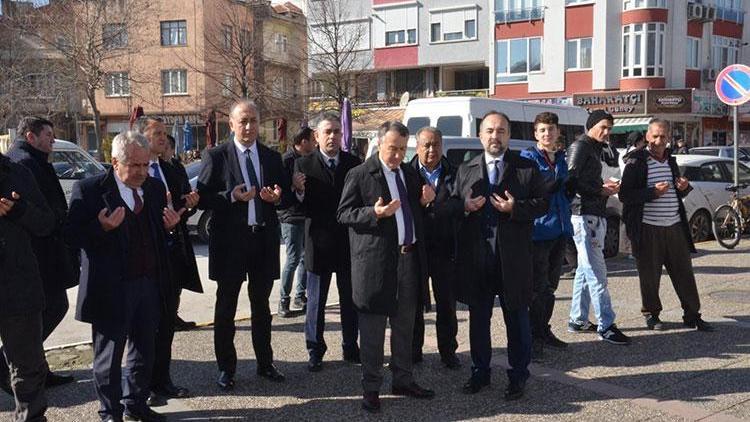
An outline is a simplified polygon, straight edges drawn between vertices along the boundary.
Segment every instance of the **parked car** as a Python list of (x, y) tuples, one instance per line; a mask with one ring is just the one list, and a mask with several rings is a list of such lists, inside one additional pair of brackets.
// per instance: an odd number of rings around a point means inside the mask
[[(200, 240), (207, 243), (209, 236), (209, 224), (211, 219), (212, 213), (210, 210), (197, 210), (188, 220), (188, 229), (196, 232)], [(201, 160), (196, 160), (186, 165), (185, 167), (189, 180), (192, 189), (196, 189), (198, 176), (201, 168)]]
[[(683, 175), (689, 180), (694, 189), (683, 199), (693, 240), (697, 242), (708, 240), (711, 236), (711, 219), (714, 211), (720, 206), (728, 202), (731, 194), (725, 188), (733, 183), (733, 159), (701, 155), (676, 155), (677, 162)], [(739, 162), (739, 183), (750, 183), (750, 166)], [(750, 188), (745, 188), (740, 194), (745, 195), (750, 193)]]
[[(734, 146), (704, 146), (702, 147), (694, 147), (689, 150), (689, 154), (700, 155), (704, 155), (717, 157), (734, 158)], [(746, 147), (739, 147), (739, 160), (746, 163), (750, 163), (750, 150)]]
[(50, 160), (64, 191), (67, 200), (70, 201), (70, 197), (74, 183), (78, 180), (97, 175), (106, 171), (105, 167), (92, 156), (74, 143), (67, 141), (56, 139), (53, 145), (53, 151), (51, 155)]

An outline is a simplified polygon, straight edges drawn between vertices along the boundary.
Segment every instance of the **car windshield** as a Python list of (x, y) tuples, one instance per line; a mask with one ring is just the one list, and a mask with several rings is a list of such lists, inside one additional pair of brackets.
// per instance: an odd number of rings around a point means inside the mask
[(59, 179), (81, 179), (103, 173), (105, 170), (103, 166), (97, 162), (92, 160), (78, 151), (53, 151), (52, 156), (52, 164)]
[(185, 166), (185, 167), (188, 177), (188, 179), (192, 179), (198, 176), (201, 166), (201, 162), (199, 161), (194, 161)]

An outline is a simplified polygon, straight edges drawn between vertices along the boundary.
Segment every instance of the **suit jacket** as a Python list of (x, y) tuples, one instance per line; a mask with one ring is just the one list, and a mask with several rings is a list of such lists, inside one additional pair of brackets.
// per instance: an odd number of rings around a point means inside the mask
[[(244, 181), (234, 142), (228, 141), (216, 147), (205, 150), (202, 156), (202, 165), (197, 184), (197, 190), (200, 196), (199, 208), (214, 210), (209, 229), (209, 278), (216, 281), (227, 280), (237, 281), (245, 279), (247, 272), (248, 251), (244, 242), (238, 241), (237, 237), (246, 234), (247, 228), (248, 202), (238, 201), (232, 202), (232, 190)], [(264, 274), (272, 280), (279, 278), (280, 266), (278, 257), (280, 244), (279, 225), (276, 210), (285, 208), (291, 204), (289, 179), (283, 169), (280, 154), (257, 142), (258, 152), (262, 176), (260, 181), (263, 186), (272, 186), (277, 183), (282, 189), (282, 202), (277, 206), (261, 200), (259, 194), (256, 199), (262, 201), (262, 212), (266, 229), (262, 233), (265, 251), (277, 259), (266, 259), (263, 266)]]
[(306, 174), (305, 191), (302, 209), (305, 215), (305, 248), (304, 261), (306, 269), (316, 274), (350, 270), (350, 253), (347, 227), (339, 223), (337, 219), (337, 209), (344, 186), (344, 182), (347, 172), (362, 163), (358, 158), (344, 151), (339, 152), (339, 163), (333, 173), (329, 170), (318, 149), (313, 154), (297, 159), (294, 171)]
[[(297, 224), (301, 224), (305, 222), (305, 216), (301, 209), (301, 204), (295, 203), (287, 208), (279, 210), (277, 213), (280, 223)], [(282, 164), (289, 180), (291, 181), (295, 167), (295, 161), (302, 156), (293, 148), (289, 151), (288, 151), (282, 155)]]
[[(109, 169), (105, 174), (90, 177), (77, 182), (73, 187), (69, 217), (69, 224), (66, 228), (66, 235), (72, 245), (85, 251), (89, 261), (87, 278), (82, 279), (79, 287), (76, 314), (76, 319), (83, 322), (122, 322), (123, 315), (120, 311), (121, 293), (127, 272), (129, 245), (126, 231), (123, 225), (108, 232), (104, 231), (98, 219), (99, 212), (104, 208), (113, 211), (120, 206), (127, 207), (120, 195), (113, 169)], [(167, 247), (167, 235), (163, 221), (163, 210), (166, 205), (166, 191), (162, 183), (152, 178), (147, 178), (142, 186), (144, 207), (143, 212), (148, 213), (151, 230), (151, 238), (156, 252), (157, 276), (163, 309), (165, 313), (164, 300), (170, 287), (169, 261)]]
[[(351, 252), (353, 302), (359, 312), (393, 316), (397, 309), (397, 291), (398, 287), (397, 266), (399, 256), (397, 223), (395, 216), (379, 219), (375, 217), (374, 206), (380, 196), (387, 203), (392, 200), (379, 157), (374, 155), (360, 165), (349, 171), (346, 177), (337, 216), (339, 222), (348, 226)], [(422, 296), (427, 292), (427, 274), (424, 227), (420, 201), (422, 181), (414, 169), (407, 164), (402, 164), (401, 169), (404, 174), (410, 205), (413, 212), (417, 249), (420, 271), (416, 275), (422, 282)]]
[[(495, 245), (498, 253), (494, 255), (487, 250), (490, 246), (484, 237), (485, 223), (484, 208), (464, 216), (459, 223), (457, 242), (457, 273), (462, 281), (457, 287), (457, 300), (472, 305), (489, 295), (501, 294), (510, 309), (517, 309), (530, 303), (532, 290), (533, 248), (532, 236), (534, 220), (548, 212), (548, 202), (545, 182), (534, 162), (521, 157), (518, 151), (507, 150), (503, 156), (504, 168), (501, 184), (493, 190), (499, 193), (509, 191), (516, 200), (512, 214), (494, 212), (498, 223)], [(483, 153), (460, 167), (457, 174), (453, 200), (463, 205), (466, 198), (488, 195), (490, 185)], [(493, 274), (493, 269), (499, 266), (500, 274)], [(486, 261), (496, 256), (497, 262)], [(485, 206), (492, 207), (488, 198)]]
[[(200, 277), (187, 224), (187, 220), (192, 213), (185, 211), (180, 222), (173, 231), (168, 240), (170, 246), (172, 270), (174, 288), (179, 289), (183, 288), (198, 293), (203, 293)], [(171, 197), (174, 210), (178, 211), (185, 207), (185, 201), (182, 196), (192, 191), (184, 167), (181, 171), (172, 163), (159, 159), (159, 163)]]
[(39, 264), (39, 269), (44, 285), (44, 289), (49, 292), (61, 290), (72, 287), (78, 284), (80, 262), (78, 250), (69, 247), (63, 238), (62, 231), (67, 219), (68, 206), (65, 195), (53, 167), (48, 161), (48, 154), (36, 149), (23, 139), (17, 139), (7, 154), (8, 158), (30, 170), (47, 204), (55, 216), (55, 226), (52, 232), (47, 236), (32, 238), (32, 245)]

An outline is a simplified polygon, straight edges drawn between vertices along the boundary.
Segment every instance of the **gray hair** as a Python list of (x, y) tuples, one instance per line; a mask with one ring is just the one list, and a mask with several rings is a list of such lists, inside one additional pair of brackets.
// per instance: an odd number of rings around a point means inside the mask
[(229, 114), (230, 118), (234, 113), (237, 108), (244, 106), (251, 108), (255, 111), (256, 117), (260, 120), (259, 110), (257, 104), (253, 100), (245, 98), (246, 99), (241, 99), (233, 103), (230, 109), (230, 113)]
[(661, 126), (667, 130), (668, 132), (671, 128), (671, 124), (668, 120), (661, 118), (652, 118), (649, 122), (648, 124), (649, 128), (653, 125), (657, 125)]
[(136, 121), (133, 129), (139, 133), (144, 134), (149, 125), (153, 122), (159, 122), (163, 123), (163, 120), (161, 118), (144, 115), (139, 117)]
[(149, 144), (147, 139), (141, 133), (130, 130), (128, 131), (122, 132), (115, 136), (112, 142), (111, 157), (119, 162), (125, 163), (128, 161), (130, 146), (134, 146), (137, 148), (149, 149)]
[(436, 139), (442, 143), (442, 139), (443, 137), (442, 132), (438, 129), (434, 127), (430, 126), (426, 126), (421, 128), (417, 131), (415, 135), (417, 142), (419, 142), (421, 133), (426, 132), (433, 134), (433, 135)]
[(335, 123), (341, 126), (341, 123), (339, 117), (333, 113), (329, 112), (325, 113), (324, 113), (317, 118), (315, 119), (315, 123), (314, 128), (315, 126), (316, 130), (320, 123), (327, 121), (333, 123)]
[(391, 131), (398, 133), (402, 137), (409, 137), (409, 131), (407, 127), (401, 123), (397, 121), (387, 121), (382, 123), (378, 131), (378, 136), (379, 142), (383, 140), (384, 136)]

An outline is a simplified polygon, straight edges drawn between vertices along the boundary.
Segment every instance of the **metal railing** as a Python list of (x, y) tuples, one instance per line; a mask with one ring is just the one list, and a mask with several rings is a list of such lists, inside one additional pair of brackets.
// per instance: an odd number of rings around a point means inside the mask
[(536, 6), (538, 7), (508, 10), (500, 10), (495, 12), (495, 23), (505, 23), (526, 21), (541, 20), (544, 18), (544, 11), (545, 7), (541, 6)]
[(732, 22), (739, 24), (743, 24), (745, 12), (743, 10), (731, 9), (726, 8), (716, 7), (716, 20), (722, 20)]
[(459, 90), (437, 91), (435, 94), (436, 97), (461, 96), (485, 97), (489, 97), (489, 88), (483, 88), (481, 89)]

